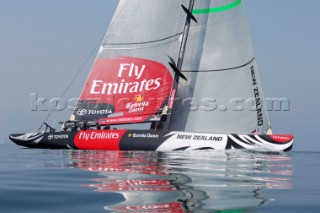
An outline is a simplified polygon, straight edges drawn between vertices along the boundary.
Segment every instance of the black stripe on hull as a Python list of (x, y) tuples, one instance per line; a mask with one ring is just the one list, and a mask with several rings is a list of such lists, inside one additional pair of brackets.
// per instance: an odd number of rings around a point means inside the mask
[(142, 131), (129, 130), (121, 139), (119, 146), (120, 150), (139, 150), (152, 151), (157, 150), (158, 147), (165, 141), (164, 137), (168, 132), (145, 131), (141, 130)]
[(235, 149), (243, 149), (245, 148), (234, 141), (229, 137), (228, 138), (227, 144), (226, 146), (226, 150)]

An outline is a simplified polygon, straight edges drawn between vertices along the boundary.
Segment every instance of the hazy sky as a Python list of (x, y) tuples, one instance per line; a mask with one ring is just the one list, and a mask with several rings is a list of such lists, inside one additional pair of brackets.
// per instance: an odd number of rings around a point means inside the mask
[[(119, 0), (0, 0), (0, 96), (1, 100), (0, 115), (1, 128), (0, 133), (0, 140), (8, 141), (8, 133), (36, 131), (48, 113), (45, 109), (50, 107), (48, 103), (34, 111), (33, 99), (37, 93), (37, 98), (51, 98), (59, 97), (105, 33)], [(294, 150), (298, 151), (303, 150), (320, 151), (320, 143), (317, 138), (318, 121), (320, 118), (318, 108), (320, 104), (317, 86), (320, 79), (319, 69), (320, 61), (319, 53), (320, 45), (319, 12), (320, 0), (244, 0), (264, 92), (266, 98), (286, 98), (290, 100), (290, 111), (273, 111), (269, 112), (272, 125), (275, 133), (293, 133), (296, 137)], [(63, 100), (74, 97), (78, 97), (92, 64), (94, 57), (92, 56)], [(67, 120), (71, 111), (65, 110), (59, 113), (55, 113), (56, 120)]]

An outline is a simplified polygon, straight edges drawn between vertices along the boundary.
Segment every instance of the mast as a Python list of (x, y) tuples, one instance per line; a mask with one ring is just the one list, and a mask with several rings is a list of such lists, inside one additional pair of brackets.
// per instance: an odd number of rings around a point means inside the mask
[[(188, 80), (187, 79), (181, 72), (184, 57), (186, 48), (189, 31), (190, 30), (191, 20), (197, 22), (196, 18), (192, 15), (192, 12), (195, 0), (190, 0), (188, 8), (181, 4), (182, 9), (187, 13), (184, 29), (182, 36), (182, 39), (179, 51), (177, 64), (175, 63), (173, 59), (169, 56), (170, 61), (169, 64), (170, 66), (173, 70), (175, 72), (174, 77), (171, 93), (169, 99), (169, 103), (171, 99), (172, 100), (174, 101), (175, 96), (179, 81), (180, 77), (184, 79), (184, 80)], [(169, 129), (172, 115), (173, 105), (168, 108), (167, 116), (164, 127), (164, 131)]]

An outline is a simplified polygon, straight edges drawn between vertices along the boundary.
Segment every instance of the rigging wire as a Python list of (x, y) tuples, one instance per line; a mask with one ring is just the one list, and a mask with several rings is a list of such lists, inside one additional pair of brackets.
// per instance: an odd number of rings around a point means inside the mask
[[(103, 41), (104, 35), (97, 43), (92, 50), (86, 59), (82, 64), (77, 72), (74, 76), (72, 80), (69, 83), (66, 88), (62, 93), (60, 96), (59, 100), (61, 100), (63, 98), (70, 88), (79, 75), (90, 59), (95, 52), (97, 48), (101, 45), (102, 39)], [(48, 115), (46, 117), (41, 125), (38, 130), (40, 131), (43, 126), (47, 121), (50, 116), (51, 116), (53, 112), (56, 108), (57, 107), (53, 107), (50, 111)]]

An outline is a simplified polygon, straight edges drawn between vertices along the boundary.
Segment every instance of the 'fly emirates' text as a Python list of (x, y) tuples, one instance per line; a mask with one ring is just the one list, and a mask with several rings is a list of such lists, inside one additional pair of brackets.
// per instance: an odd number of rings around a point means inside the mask
[[(119, 94), (134, 93), (159, 89), (161, 85), (161, 78), (151, 79), (141, 79), (145, 70), (146, 65), (142, 65), (141, 67), (137, 66), (133, 63), (129, 64), (120, 64), (120, 65), (117, 77), (122, 80), (118, 81), (120, 79), (115, 79), (117, 83), (106, 83), (101, 80), (93, 80), (91, 85), (90, 94), (96, 95), (103, 94)], [(134, 82), (126, 82), (126, 80), (131, 79), (134, 77)]]

